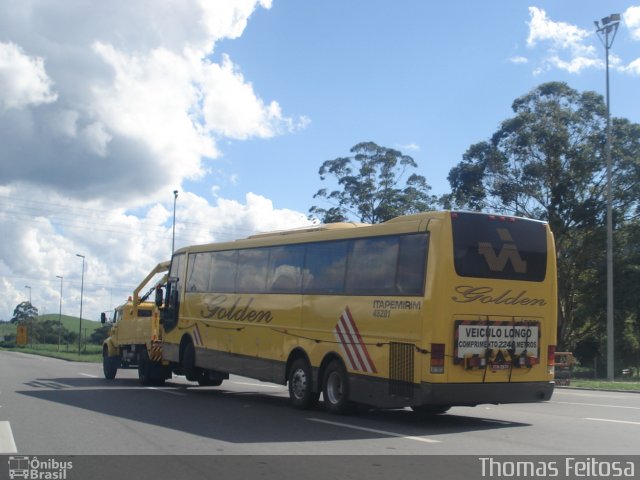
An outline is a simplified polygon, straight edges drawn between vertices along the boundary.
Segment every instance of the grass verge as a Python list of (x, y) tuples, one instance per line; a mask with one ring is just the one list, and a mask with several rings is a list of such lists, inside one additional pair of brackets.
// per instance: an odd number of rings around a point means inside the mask
[(570, 382), (570, 387), (585, 388), (600, 390), (640, 391), (640, 380), (634, 379), (621, 379), (613, 381), (594, 379), (595, 380), (573, 379)]

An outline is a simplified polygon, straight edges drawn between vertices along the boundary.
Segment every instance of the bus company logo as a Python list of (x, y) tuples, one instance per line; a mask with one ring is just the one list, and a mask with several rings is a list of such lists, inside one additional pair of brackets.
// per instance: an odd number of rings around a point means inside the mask
[(340, 346), (347, 363), (349, 370), (361, 371), (367, 373), (377, 373), (375, 365), (371, 358), (366, 345), (363, 340), (351, 313), (347, 305), (339, 318), (337, 323), (333, 331), (335, 338)]
[(9, 475), (10, 479), (20, 478), (34, 480), (64, 480), (68, 479), (67, 472), (73, 468), (72, 461), (59, 461), (55, 459), (49, 458), (45, 460), (41, 460), (36, 457), (31, 458), (28, 456), (10, 456), (8, 461)]
[(509, 289), (496, 294), (493, 288), (486, 286), (478, 286), (460, 285), (455, 287), (456, 294), (450, 298), (455, 302), (460, 303), (471, 303), (476, 302), (484, 304), (507, 305), (536, 306), (547, 306), (547, 301), (543, 298), (530, 297), (525, 289), (519, 292)]
[(491, 271), (503, 272), (508, 262), (510, 261), (516, 273), (526, 274), (527, 270), (527, 263), (522, 259), (515, 243), (509, 231), (504, 228), (497, 228), (498, 235), (503, 243), (503, 245), (497, 256), (491, 242), (478, 242), (478, 253), (484, 257)]

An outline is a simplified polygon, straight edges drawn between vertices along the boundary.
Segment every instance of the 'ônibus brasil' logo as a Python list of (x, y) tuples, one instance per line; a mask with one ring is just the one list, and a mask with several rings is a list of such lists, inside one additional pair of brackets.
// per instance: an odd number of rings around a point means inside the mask
[(479, 242), (478, 247), (478, 253), (484, 257), (491, 271), (503, 271), (510, 260), (515, 272), (524, 274), (527, 270), (527, 263), (522, 259), (515, 243), (509, 231), (504, 228), (498, 228), (497, 232), (500, 238), (504, 243), (499, 253), (496, 255), (493, 247), (490, 242)]

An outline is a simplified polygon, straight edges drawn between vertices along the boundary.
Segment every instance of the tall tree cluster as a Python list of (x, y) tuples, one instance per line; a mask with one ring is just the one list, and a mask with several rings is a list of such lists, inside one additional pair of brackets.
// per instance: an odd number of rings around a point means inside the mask
[(356, 217), (366, 223), (379, 223), (401, 215), (434, 209), (437, 199), (429, 193), (431, 188), (424, 177), (415, 173), (409, 174), (409, 170), (417, 168), (417, 164), (413, 158), (396, 150), (379, 146), (373, 142), (361, 142), (351, 149), (352, 156), (338, 158), (325, 161), (319, 170), (321, 181), (331, 179), (337, 184), (333, 190), (322, 188), (313, 197), (317, 199), (324, 199), (330, 206), (326, 208), (319, 206), (312, 206), (309, 213), (327, 223), (346, 221), (351, 217)]
[[(579, 92), (560, 82), (550, 82), (539, 86), (512, 102), (513, 116), (503, 121), (490, 139), (471, 145), (461, 160), (448, 174), (452, 192), (437, 199), (429, 193), (430, 188), (423, 176), (408, 171), (417, 168), (416, 161), (398, 151), (379, 146), (372, 142), (359, 143), (351, 149), (352, 155), (325, 161), (319, 171), (321, 181), (332, 179), (337, 186), (333, 189), (321, 189), (313, 196), (328, 203), (329, 207), (314, 206), (310, 210), (311, 215), (327, 223), (357, 218), (364, 222), (377, 223), (397, 216), (440, 207), (500, 213), (527, 217), (548, 222), (555, 236), (558, 269), (559, 307), (558, 347), (574, 351), (587, 363), (603, 353), (606, 342), (606, 218), (607, 205), (606, 142), (606, 106), (602, 96), (594, 92)], [(640, 131), (640, 125), (615, 117), (612, 121), (612, 188), (613, 196), (616, 357), (617, 362), (640, 367)]]
[[(513, 102), (514, 116), (504, 121), (490, 139), (473, 145), (465, 153), (461, 162), (450, 171), (449, 178), (452, 189), (445, 202), (454, 207), (513, 214), (548, 221), (555, 236), (558, 266), (559, 308), (559, 346), (569, 349), (582, 349), (584, 357), (594, 357), (604, 342), (605, 334), (606, 191), (607, 183), (605, 151), (606, 141), (606, 106), (601, 95), (591, 92), (577, 92), (564, 83), (545, 83)], [(623, 119), (614, 119), (612, 127), (612, 179), (615, 243), (616, 298), (615, 325), (620, 353), (633, 351), (633, 332), (639, 333), (638, 302), (632, 299), (639, 297), (634, 291), (640, 283), (629, 283), (625, 278), (640, 280), (636, 273), (640, 265), (638, 212), (640, 187), (640, 126)]]

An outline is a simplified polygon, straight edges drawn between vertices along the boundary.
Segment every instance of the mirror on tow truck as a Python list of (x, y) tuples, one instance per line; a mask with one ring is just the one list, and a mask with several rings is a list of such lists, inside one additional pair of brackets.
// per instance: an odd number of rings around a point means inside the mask
[(104, 324), (105, 324), (107, 320), (107, 317), (104, 311), (103, 313), (102, 311), (101, 316), (101, 323)]
[(157, 286), (155, 292), (155, 304), (159, 309), (162, 305), (164, 300), (163, 295), (163, 290), (161, 286)]

